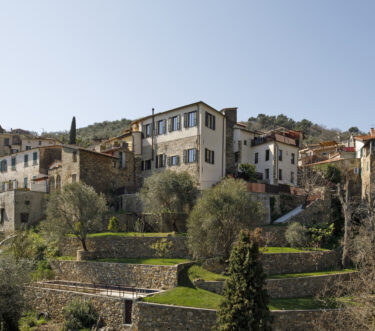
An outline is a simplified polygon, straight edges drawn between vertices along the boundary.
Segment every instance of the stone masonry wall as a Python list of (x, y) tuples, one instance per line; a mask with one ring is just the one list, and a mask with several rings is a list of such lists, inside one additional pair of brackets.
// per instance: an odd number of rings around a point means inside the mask
[(179, 274), (189, 263), (172, 266), (146, 265), (117, 263), (97, 262), (62, 261), (51, 261), (51, 266), (55, 274), (56, 279), (107, 285), (122, 285), (130, 287), (157, 289), (166, 289), (176, 287), (178, 284)]
[[(275, 279), (266, 279), (266, 289), (271, 298), (290, 298), (297, 297), (314, 296), (332, 287), (337, 281), (348, 281), (354, 276), (355, 278), (355, 273), (348, 273), (342, 274), (325, 275), (293, 278)], [(222, 294), (224, 285), (224, 281), (209, 281), (197, 280), (193, 282), (195, 286), (218, 294)]]
[[(133, 310), (133, 323), (131, 327), (131, 331), (164, 331), (168, 330), (179, 331), (211, 331), (216, 321), (216, 310), (204, 309), (147, 303), (138, 301)], [(322, 311), (311, 311), (306, 310), (302, 311), (272, 311), (273, 322), (272, 327), (274, 331), (304, 331), (312, 329), (311, 323), (316, 319), (322, 316)], [(324, 313), (324, 317), (326, 322), (327, 330), (329, 330), (334, 320), (336, 311), (329, 311)]]
[(338, 252), (334, 251), (311, 251), (313, 252), (289, 253), (283, 253), (263, 254), (262, 257), (263, 268), (266, 273), (269, 274), (298, 273), (330, 270), (337, 268), (340, 264), (340, 256)]
[[(103, 237), (89, 238), (87, 241), (88, 250), (96, 253), (98, 257), (103, 258), (109, 257), (116, 258), (148, 258), (157, 257), (156, 252), (149, 246), (152, 244), (163, 238), (157, 237), (127, 237), (105, 236)], [(171, 236), (166, 238), (173, 242), (173, 248), (167, 256), (169, 258), (189, 258), (189, 255), (186, 243), (186, 238), (181, 236)], [(76, 251), (82, 249), (80, 242), (75, 238), (64, 238), (59, 248), (61, 255), (76, 256)]]
[(90, 302), (96, 311), (103, 319), (105, 325), (115, 329), (116, 330), (121, 330), (125, 321), (124, 300), (120, 298), (82, 293), (52, 289), (33, 287), (30, 286), (26, 288), (24, 293), (25, 301), (35, 312), (46, 312), (49, 314), (50, 318), (57, 322), (64, 322), (63, 308), (70, 302), (76, 299)]

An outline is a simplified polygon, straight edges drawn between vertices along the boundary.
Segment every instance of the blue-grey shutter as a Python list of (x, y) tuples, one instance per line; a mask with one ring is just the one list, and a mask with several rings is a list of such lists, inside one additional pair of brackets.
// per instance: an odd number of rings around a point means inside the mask
[(168, 119), (168, 131), (171, 132), (173, 127), (172, 128), (173, 122), (173, 118), (171, 117), (169, 118)]
[(163, 120), (163, 126), (164, 134), (168, 133), (167, 132), (167, 120)]
[(197, 126), (198, 125), (198, 121), (199, 113), (198, 111), (195, 111), (194, 126)]
[(176, 165), (180, 165), (180, 156), (178, 156), (180, 155), (176, 156)]
[(178, 115), (177, 118), (177, 130), (181, 130), (181, 115)]
[(184, 128), (188, 128), (189, 127), (188, 123), (189, 125), (188, 120), (189, 122), (189, 115), (188, 113), (184, 113)]

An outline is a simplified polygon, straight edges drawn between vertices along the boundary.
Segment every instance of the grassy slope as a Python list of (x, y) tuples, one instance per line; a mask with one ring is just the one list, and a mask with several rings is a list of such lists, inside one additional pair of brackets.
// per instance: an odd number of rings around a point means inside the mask
[(354, 269), (344, 269), (342, 270), (320, 271), (320, 272), (301, 273), (287, 274), (279, 274), (271, 275), (267, 278), (272, 279), (276, 279), (295, 278), (300, 277), (317, 276), (321, 275), (340, 274), (345, 273), (356, 272), (356, 270)]
[(282, 247), (268, 247), (266, 248), (261, 248), (261, 252), (265, 254), (280, 253), (299, 253), (303, 252), (320, 251), (330, 251), (326, 249), (317, 248), (319, 249), (311, 248), (302, 248)]

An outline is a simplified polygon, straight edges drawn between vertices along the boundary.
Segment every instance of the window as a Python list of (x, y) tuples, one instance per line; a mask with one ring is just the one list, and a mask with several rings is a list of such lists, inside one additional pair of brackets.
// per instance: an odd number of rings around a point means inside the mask
[(42, 141), (38, 141), (39, 146), (43, 145), (42, 144)]
[(267, 169), (269, 168), (265, 169), (265, 179), (267, 179), (268, 181), (269, 177), (269, 169)]
[(0, 163), (0, 172), (7, 172), (7, 160), (2, 160)]
[(2, 182), (1, 189), (2, 192), (6, 191), (5, 190), (5, 182)]
[(21, 213), (20, 215), (20, 219), (21, 223), (28, 223), (29, 214), (27, 213)]
[(9, 138), (4, 138), (4, 146), (9, 146), (10, 145), (9, 140)]
[(169, 157), (168, 158), (168, 166), (176, 166), (180, 164), (180, 157), (177, 155)]
[(279, 169), (279, 178), (277, 179), (282, 180), (282, 169)]
[(281, 161), (282, 161), (282, 159), (283, 151), (279, 149), (278, 152), (278, 160)]
[(158, 135), (165, 134), (166, 132), (166, 125), (165, 120), (161, 120), (157, 122), (158, 132), (157, 130)]
[(165, 167), (165, 155), (163, 154), (158, 154), (160, 155), (156, 155), (155, 160), (155, 168), (160, 168)]
[(176, 116), (169, 118), (169, 132), (180, 130), (181, 128), (180, 124), (181, 120), (181, 116), (179, 115), (177, 116)]
[(244, 145), (247, 145), (247, 140), (245, 140), (243, 141)]
[(24, 156), (24, 167), (28, 167), (28, 154), (27, 154), (25, 155)]
[(32, 182), (34, 185), (37, 177), (35, 176), (34, 176), (33, 175)]
[(358, 174), (358, 168), (354, 168), (354, 173), (357, 174)]
[(26, 146), (26, 150), (31, 150), (31, 146)]
[(291, 183), (294, 183), (294, 173), (292, 170), (291, 175)]
[(77, 175), (76, 174), (72, 174), (72, 183), (75, 183), (77, 180)]
[(16, 157), (12, 157), (11, 160), (11, 167), (13, 171), (16, 170)]
[(235, 163), (237, 163), (239, 162), (239, 152), (236, 152), (234, 153)]
[(143, 171), (152, 169), (151, 168), (151, 160), (145, 160), (141, 162), (141, 170)]
[(192, 111), (194, 112), (185, 113), (184, 116), (184, 127), (187, 128), (193, 127), (197, 125), (197, 111)]
[(119, 154), (119, 168), (125, 168), (125, 153), (124, 153), (120, 151)]
[(258, 162), (259, 153), (257, 153), (259, 152), (255, 153), (255, 161), (254, 161), (256, 165)]
[(24, 179), (24, 184), (23, 188), (26, 189), (28, 188), (28, 179), (26, 176)]
[(268, 148), (265, 152), (265, 161), (269, 161), (270, 155), (270, 151)]
[(73, 162), (77, 162), (77, 151), (73, 151), (72, 156), (72, 158)]
[(215, 130), (215, 116), (209, 113), (210, 112), (205, 112), (205, 126), (213, 130)]
[(295, 153), (291, 153), (291, 164), (295, 164)]
[(145, 124), (145, 137), (151, 137), (151, 124), (147, 124), (146, 126)]
[(197, 161), (197, 151), (194, 147), (193, 149), (184, 150), (184, 163), (192, 163)]
[(6, 209), (2, 208), (0, 210), (0, 225), (3, 225), (5, 220), (5, 210)]
[(205, 149), (205, 162), (212, 164), (214, 164), (214, 151), (208, 150), (210, 149)]
[(33, 152), (33, 165), (37, 165), (38, 152), (37, 154), (37, 152)]

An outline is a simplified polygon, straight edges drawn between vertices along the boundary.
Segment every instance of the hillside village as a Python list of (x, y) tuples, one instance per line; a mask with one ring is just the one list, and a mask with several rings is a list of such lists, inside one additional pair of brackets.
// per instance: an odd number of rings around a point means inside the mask
[[(201, 260), (192, 253), (187, 234), (190, 210), (179, 213), (176, 218), (163, 210), (161, 220), (146, 208), (139, 196), (149, 178), (167, 171), (189, 174), (200, 200), (226, 180), (244, 181), (247, 195), (263, 210), (247, 228), (258, 235), (263, 269), (267, 276), (265, 287), (270, 298), (269, 306), (273, 330), (303, 330), (317, 328), (333, 330), (341, 311), (327, 299), (335, 296), (324, 291), (337, 285), (351, 282), (358, 272), (345, 249), (350, 220), (355, 209), (372, 200), (375, 182), (375, 131), (372, 127), (368, 134), (351, 135), (344, 140), (319, 141), (313, 144), (306, 144), (303, 131), (277, 127), (267, 131), (254, 130), (237, 118), (237, 108), (216, 109), (202, 101), (149, 115), (135, 120), (117, 136), (92, 143), (86, 147), (52, 138), (38, 137), (15, 131), (0, 130), (0, 250), (7, 250), (26, 230), (38, 232), (38, 225), (45, 223), (49, 198), (72, 183), (84, 183), (106, 198), (108, 209), (103, 215), (100, 227), (87, 234), (86, 248), (74, 235), (67, 235), (56, 245), (55, 256), (48, 256), (49, 273), (26, 284), (23, 295), (30, 310), (47, 321), (40, 329), (59, 330), (64, 322), (64, 307), (76, 299), (90, 302), (99, 317), (93, 329), (123, 330), (211, 330), (216, 322), (216, 313), (228, 275), (227, 264), (216, 256)], [(295, 224), (306, 229), (311, 238), (303, 244), (293, 241), (287, 233)]]

